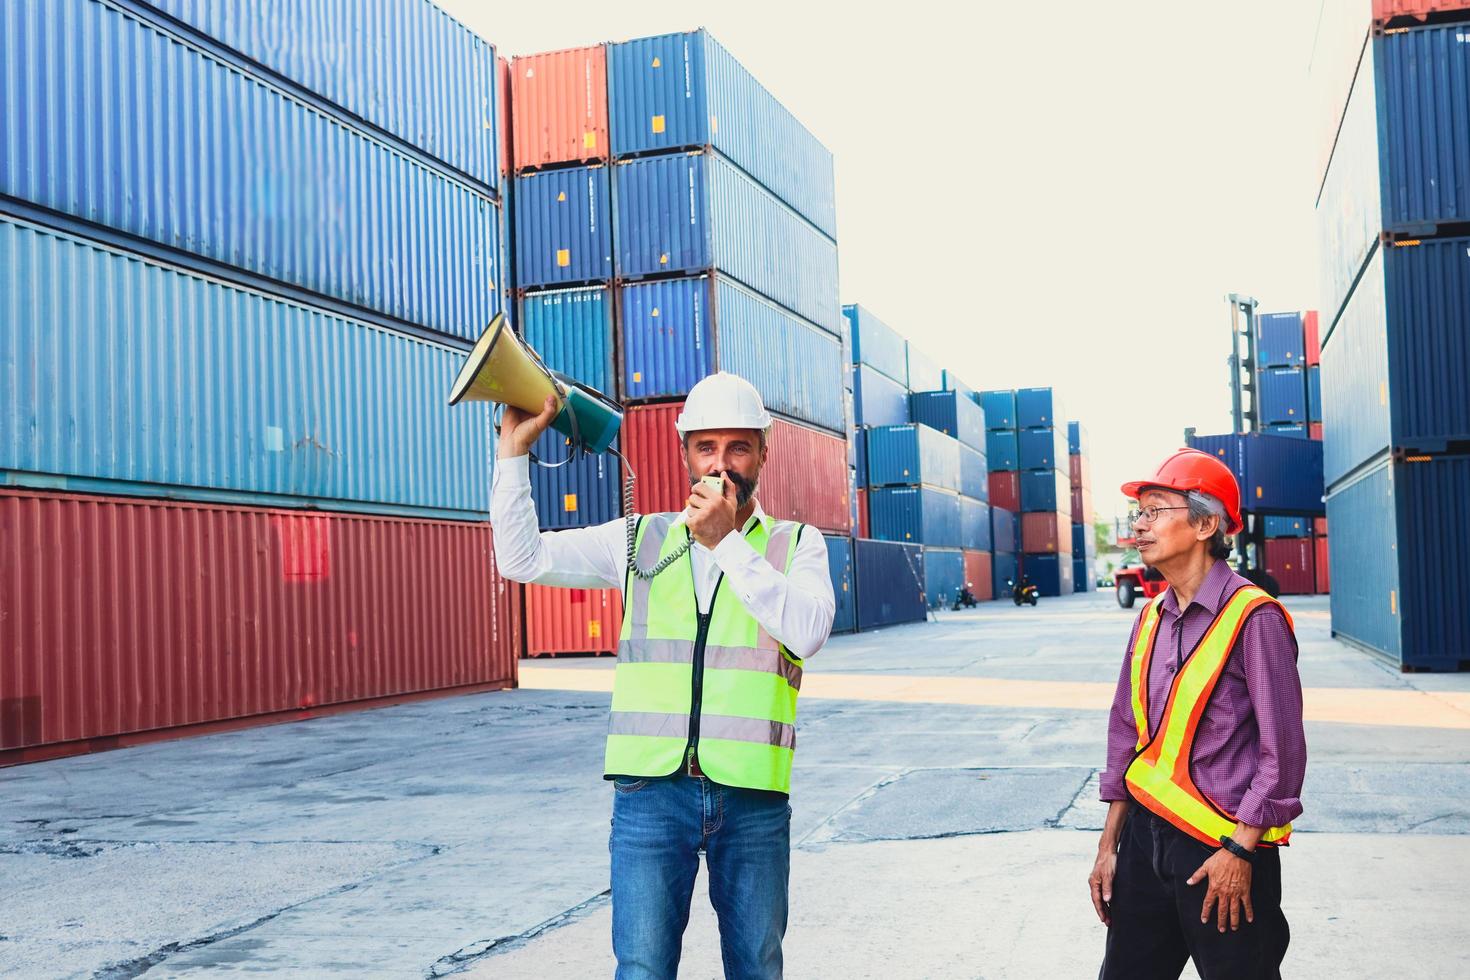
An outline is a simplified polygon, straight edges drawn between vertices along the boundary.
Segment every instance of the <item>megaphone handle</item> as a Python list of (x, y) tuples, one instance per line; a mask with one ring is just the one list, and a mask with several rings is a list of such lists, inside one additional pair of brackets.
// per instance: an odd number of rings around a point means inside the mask
[(626, 458), (616, 450), (609, 450), (620, 460), (626, 472), (623, 481), (623, 504), (625, 516), (626, 538), (626, 567), (640, 580), (649, 581), (674, 564), (690, 550), (692, 543), (692, 537), (679, 545), (677, 549), (663, 558), (650, 571), (638, 567), (636, 554), (637, 524), (634, 487), (636, 475)]

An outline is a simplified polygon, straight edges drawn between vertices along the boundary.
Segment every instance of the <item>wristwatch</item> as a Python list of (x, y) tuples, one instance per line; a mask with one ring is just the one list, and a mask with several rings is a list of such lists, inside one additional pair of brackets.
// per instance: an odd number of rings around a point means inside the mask
[(1219, 839), (1223, 848), (1237, 857), (1241, 858), (1249, 863), (1253, 863), (1254, 855), (1252, 851), (1247, 849), (1237, 842), (1230, 835), (1223, 835)]

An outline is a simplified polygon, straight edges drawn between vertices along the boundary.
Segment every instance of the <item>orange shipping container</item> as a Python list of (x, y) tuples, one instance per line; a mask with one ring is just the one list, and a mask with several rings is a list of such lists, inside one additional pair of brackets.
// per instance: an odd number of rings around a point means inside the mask
[(966, 582), (973, 595), (979, 600), (986, 601), (994, 599), (993, 560), (991, 552), (965, 550), (963, 556)]
[(553, 165), (596, 162), (609, 158), (606, 48), (602, 45), (516, 57), (513, 63), (511, 122), (513, 134), (513, 150), (516, 172)]
[(1055, 512), (1035, 512), (1022, 514), (1022, 550), (1028, 554), (1043, 554), (1070, 553), (1072, 549), (1071, 522), (1064, 516)]
[(867, 493), (866, 489), (855, 489), (857, 508), (857, 520), (856, 537), (863, 538), (870, 538), (870, 525), (868, 509)]
[(1430, 14), (1460, 11), (1470, 13), (1470, 0), (1373, 0), (1372, 11), (1374, 21), (1381, 24), (1398, 17), (1412, 18), (1417, 21), (1424, 21)]
[(612, 589), (572, 589), (530, 585), (526, 587), (526, 653), (532, 657), (562, 653), (616, 653), (622, 618), (621, 591)]
[(1325, 595), (1330, 593), (1329, 540), (1324, 536), (1315, 538), (1315, 573), (1316, 593)]

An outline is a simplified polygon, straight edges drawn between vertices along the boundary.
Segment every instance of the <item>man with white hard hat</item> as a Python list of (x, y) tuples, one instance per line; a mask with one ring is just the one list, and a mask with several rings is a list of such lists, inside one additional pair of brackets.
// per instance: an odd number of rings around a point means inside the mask
[[(755, 387), (738, 376), (722, 372), (701, 380), (689, 393), (675, 426), (692, 487), (684, 512), (643, 515), (637, 521), (634, 568), (628, 568), (626, 523), (621, 519), (591, 528), (539, 533), (528, 477), (528, 451), (556, 416), (551, 398), (537, 417), (507, 406), (501, 428), (492, 493), (495, 555), (502, 574), (515, 581), (562, 587), (623, 589), (624, 609), (605, 758), (605, 778), (614, 782), (611, 852), (614, 950), (621, 980), (675, 978), (701, 850), (707, 858), (710, 897), (718, 916), (725, 973), (728, 978), (779, 978), (788, 908), (790, 789), (796, 703), (804, 659), (823, 647), (836, 611), (824, 539), (816, 529), (765, 515), (755, 495), (768, 452), (769, 416)], [(717, 490), (707, 477), (723, 478)]]

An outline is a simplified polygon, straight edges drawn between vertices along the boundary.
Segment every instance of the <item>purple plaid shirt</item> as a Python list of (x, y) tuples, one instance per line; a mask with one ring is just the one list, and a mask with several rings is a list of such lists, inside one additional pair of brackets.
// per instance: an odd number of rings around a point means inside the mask
[[(1296, 666), (1297, 644), (1282, 611), (1270, 606), (1256, 610), (1246, 621), (1217, 686), (1201, 718), (1193, 748), (1191, 773), (1200, 790), (1243, 823), (1260, 827), (1282, 826), (1302, 814), (1300, 796), (1307, 760), (1300, 681)], [(1150, 731), (1156, 731), (1178, 666), (1191, 655), (1225, 602), (1248, 581), (1233, 572), (1226, 561), (1215, 561), (1191, 604), (1181, 613), (1172, 587), (1164, 593), (1154, 654), (1150, 666), (1148, 708)], [(1132, 712), (1129, 665), (1141, 618), (1133, 625), (1108, 723), (1107, 768), (1102, 775), (1100, 798), (1105, 801), (1127, 800), (1124, 774), (1136, 751), (1137, 734)]]

